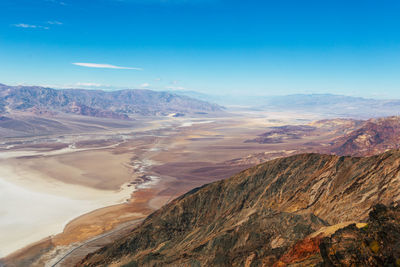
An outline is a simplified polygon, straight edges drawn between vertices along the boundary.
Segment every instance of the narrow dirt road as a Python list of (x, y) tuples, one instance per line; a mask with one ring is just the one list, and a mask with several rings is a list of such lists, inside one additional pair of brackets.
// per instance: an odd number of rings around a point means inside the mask
[(52, 263), (48, 266), (55, 267), (61, 267), (72, 266), (77, 263), (77, 262), (88, 254), (115, 240), (124, 235), (133, 229), (133, 227), (137, 225), (145, 219), (139, 219), (137, 220), (131, 221), (119, 226), (115, 229), (108, 232), (102, 234), (84, 242), (81, 244), (71, 249), (61, 256), (58, 259), (55, 263)]

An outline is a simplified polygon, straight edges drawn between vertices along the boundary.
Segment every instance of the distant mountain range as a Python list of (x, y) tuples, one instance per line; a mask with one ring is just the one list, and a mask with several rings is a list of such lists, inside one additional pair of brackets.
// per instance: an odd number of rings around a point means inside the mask
[(381, 99), (372, 99), (339, 95), (325, 94), (295, 94), (297, 95), (279, 96), (268, 98), (263, 106), (269, 109), (278, 110), (282, 110), (304, 111), (313, 113), (324, 114), (331, 117), (350, 117), (366, 119), (368, 118), (388, 116), (396, 115), (400, 115), (400, 100), (396, 99), (391, 99), (387, 100)]
[(132, 116), (147, 116), (168, 115), (172, 113), (191, 114), (204, 114), (222, 111), (221, 106), (188, 97), (166, 92), (159, 92), (148, 90), (131, 89), (108, 92), (99, 90), (69, 89), (55, 89), (36, 86), (8, 86), (0, 83), (0, 112), (4, 114), (17, 111), (28, 112), (39, 115), (51, 115), (62, 113), (96, 117), (120, 119), (127, 119)]
[(239, 173), (233, 177), (197, 188), (174, 200), (151, 215), (139, 226), (122, 239), (104, 247), (84, 259), (78, 266), (394, 266), (400, 252), (400, 231), (398, 202), (390, 208), (384, 206), (400, 200), (399, 171), (400, 151), (392, 151), (372, 157), (362, 158), (315, 154), (302, 154), (270, 161)]
[(216, 95), (201, 93), (193, 91), (173, 91), (179, 94), (197, 98), (205, 101), (209, 101), (226, 106), (241, 107), (245, 107), (257, 110), (276, 111), (295, 111), (315, 113), (331, 117), (349, 117), (365, 119), (376, 117), (380, 117), (396, 115), (400, 115), (400, 99), (375, 99), (340, 95), (328, 94), (298, 94), (278, 96), (253, 96), (247, 95), (243, 96), (225, 95)]
[(193, 91), (178, 91), (164, 92), (136, 89), (111, 91), (76, 89), (55, 89), (36, 86), (8, 86), (0, 83), (0, 113), (8, 113), (12, 111), (21, 111), (39, 115), (51, 115), (63, 113), (104, 118), (127, 119), (133, 116), (163, 116), (176, 113), (180, 115), (189, 114), (205, 115), (207, 113), (221, 112), (224, 108), (220, 105), (246, 107), (254, 110), (277, 111), (290, 111), (315, 113), (329, 117), (347, 117), (363, 119), (395, 115), (400, 115), (400, 100), (391, 100), (373, 99), (327, 94), (301, 94), (282, 96), (255, 96), (215, 95), (200, 93)]

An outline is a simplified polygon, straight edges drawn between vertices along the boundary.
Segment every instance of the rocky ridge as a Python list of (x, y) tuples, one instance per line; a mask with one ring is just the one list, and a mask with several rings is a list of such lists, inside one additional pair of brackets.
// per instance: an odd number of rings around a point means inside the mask
[(275, 264), (286, 264), (303, 261), (309, 264), (321, 264), (321, 255), (315, 253), (323, 242), (329, 252), (329, 242), (320, 238), (310, 237), (313, 233), (330, 226), (337, 230), (355, 221), (368, 222), (368, 214), (373, 206), (379, 203), (387, 205), (400, 199), (400, 151), (391, 151), (380, 155), (364, 158), (311, 154), (304, 154), (273, 160), (244, 171), (230, 178), (197, 188), (178, 198), (154, 213), (122, 240), (113, 243), (86, 257), (78, 266), (124, 265), (133, 266), (268, 266)]
[(396, 149), (400, 148), (400, 116), (392, 116), (390, 117), (378, 118), (370, 119), (365, 121), (348, 119), (336, 119), (316, 121), (305, 125), (288, 125), (272, 127), (266, 132), (253, 139), (246, 140), (245, 142), (250, 142), (264, 144), (282, 144), (290, 140), (306, 140), (309, 136), (316, 140), (322, 136), (330, 138), (322, 143), (314, 142), (304, 142), (301, 147), (294, 148), (296, 153), (303, 152), (313, 152), (329, 154), (333, 154), (341, 156), (370, 156), (381, 153), (391, 149)]
[(333, 140), (329, 149), (330, 152), (339, 155), (368, 156), (383, 152), (390, 149), (396, 149), (400, 147), (400, 116), (394, 116), (390, 117), (366, 120), (359, 128), (353, 131)]
[(160, 92), (148, 90), (132, 89), (113, 91), (74, 89), (55, 89), (37, 86), (9, 86), (0, 84), (0, 113), (8, 114), (12, 111), (24, 111), (39, 115), (57, 113), (65, 113), (97, 117), (120, 119), (127, 119), (132, 115), (154, 116), (155, 115), (167, 115), (172, 113), (193, 114), (199, 113), (203, 114), (222, 111), (222, 107), (199, 100), (166, 92)]

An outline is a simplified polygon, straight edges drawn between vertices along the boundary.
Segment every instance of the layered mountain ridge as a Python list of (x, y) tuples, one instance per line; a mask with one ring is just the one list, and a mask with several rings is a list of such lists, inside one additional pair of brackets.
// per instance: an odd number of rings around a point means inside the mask
[(384, 152), (391, 149), (398, 149), (400, 142), (400, 116), (389, 116), (391, 117), (375, 118), (367, 120), (341, 119), (332, 119), (316, 121), (303, 125), (287, 125), (275, 127), (271, 127), (268, 131), (261, 134), (256, 138), (244, 141), (247, 142), (265, 144), (282, 144), (288, 141), (299, 140), (311, 137), (318, 141), (319, 136), (328, 135), (334, 136), (327, 141), (320, 143), (315, 142), (303, 144), (303, 148), (296, 149), (302, 152), (314, 152), (344, 156), (369, 156)]
[(390, 149), (395, 149), (399, 148), (400, 140), (400, 118), (398, 115), (389, 117), (373, 119), (368, 120), (361, 124), (360, 127), (341, 137), (334, 139), (331, 143), (330, 152), (339, 155), (368, 156)]
[(244, 171), (228, 179), (220, 181), (195, 189), (176, 199), (151, 215), (139, 226), (123, 239), (109, 245), (86, 257), (78, 266), (121, 265), (136, 266), (267, 266), (292, 263), (303, 261), (303, 266), (325, 261), (319, 252), (319, 243), (313, 244), (318, 248), (317, 255), (313, 258), (292, 259), (291, 263), (285, 263), (280, 259), (292, 250), (295, 245), (319, 230), (327, 227), (342, 228), (350, 222), (366, 222), (372, 206), (381, 203), (387, 205), (400, 200), (400, 151), (395, 150), (378, 155), (364, 158), (314, 154), (302, 154), (270, 161)]
[(222, 107), (215, 104), (211, 104), (207, 102), (166, 92), (160, 92), (148, 90), (132, 89), (113, 91), (108, 92), (100, 90), (70, 89), (55, 89), (36, 86), (9, 86), (0, 84), (0, 113), (7, 113), (14, 111), (27, 111), (37, 114), (67, 113), (88, 116), (119, 119), (126, 119), (131, 115), (142, 115), (146, 116), (159, 115), (167, 115), (173, 113), (204, 113), (221, 111)]
[(281, 110), (296, 112), (306, 112), (323, 114), (327, 117), (340, 117), (366, 119), (373, 117), (381, 117), (395, 115), (400, 115), (400, 103), (399, 99), (376, 99), (343, 95), (331, 94), (320, 94), (316, 93), (306, 94), (295, 94), (275, 96), (260, 96), (242, 95), (238, 96), (232, 95), (216, 95), (183, 90), (176, 93), (208, 101), (219, 103), (226, 106), (243, 107), (258, 110), (272, 111)]

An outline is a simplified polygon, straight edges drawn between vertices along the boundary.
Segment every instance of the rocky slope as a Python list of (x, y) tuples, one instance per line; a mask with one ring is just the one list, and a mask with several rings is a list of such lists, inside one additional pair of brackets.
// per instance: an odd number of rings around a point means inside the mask
[(244, 141), (248, 143), (273, 144), (280, 144), (287, 143), (288, 141), (305, 139), (307, 138), (318, 139), (322, 136), (329, 136), (333, 137), (342, 136), (349, 133), (353, 130), (357, 129), (365, 122), (361, 120), (345, 119), (327, 119), (323, 120), (315, 121), (305, 125), (287, 125), (274, 127), (270, 127), (267, 132), (260, 134), (257, 138)]
[(365, 122), (357, 129), (343, 136), (333, 140), (329, 149), (330, 152), (339, 155), (368, 156), (383, 152), (389, 149), (396, 149), (400, 147), (400, 117), (395, 116), (376, 119), (371, 119)]
[(318, 128), (312, 126), (306, 125), (283, 125), (285, 126), (273, 127), (272, 126), (271, 130), (260, 135), (256, 138), (251, 140), (247, 140), (244, 142), (254, 142), (262, 144), (276, 144), (283, 143), (288, 140), (294, 140), (303, 138), (307, 136), (314, 135)]
[(318, 230), (333, 227), (338, 230), (337, 224), (347, 226), (349, 221), (366, 221), (371, 207), (378, 203), (389, 204), (400, 199), (400, 182), (399, 178), (400, 151), (392, 151), (376, 156), (365, 158), (343, 157), (315, 154), (304, 154), (273, 160), (244, 171), (228, 179), (209, 184), (193, 190), (173, 201), (154, 213), (122, 240), (109, 245), (86, 257), (78, 266), (122, 265), (131, 266), (269, 266), (275, 264), (285, 264), (284, 257), (292, 262), (299, 262), (298, 254), (308, 261), (307, 265), (320, 261), (320, 257), (310, 258), (321, 242), (308, 238)]
[[(365, 121), (348, 119), (340, 119), (322, 120), (303, 125), (288, 125), (276, 127), (272, 127), (266, 132), (261, 134), (255, 139), (246, 140), (245, 142), (254, 142), (262, 144), (285, 144), (292, 140), (304, 140), (300, 147), (292, 147), (297, 152), (314, 152), (339, 155), (340, 156), (369, 156), (381, 153), (391, 149), (396, 149), (400, 148), (400, 116), (392, 116), (390, 117), (378, 118), (370, 119)], [(308, 139), (316, 141), (307, 142)]]
[(119, 119), (127, 119), (129, 115), (167, 115), (173, 113), (191, 113), (189, 114), (216, 112), (221, 111), (221, 107), (217, 105), (187, 97), (165, 92), (159, 92), (148, 90), (122, 90), (109, 92), (98, 90), (68, 89), (58, 90), (36, 86), (9, 86), (0, 84), (0, 113), (8, 113), (14, 111), (28, 111), (37, 114), (60, 112), (89, 116)]
[(351, 223), (325, 227), (302, 240), (298, 242), (273, 265), (274, 267), (293, 266), (400, 266), (400, 210), (399, 203), (394, 203), (388, 207), (384, 205), (380, 204), (375, 205), (370, 213), (366, 223)]
[(400, 266), (400, 207), (396, 204), (389, 207), (379, 204), (371, 211), (367, 223), (361, 228), (353, 224), (337, 231), (330, 237), (325, 237), (320, 244), (320, 252), (324, 260), (325, 265), (336, 266)]

